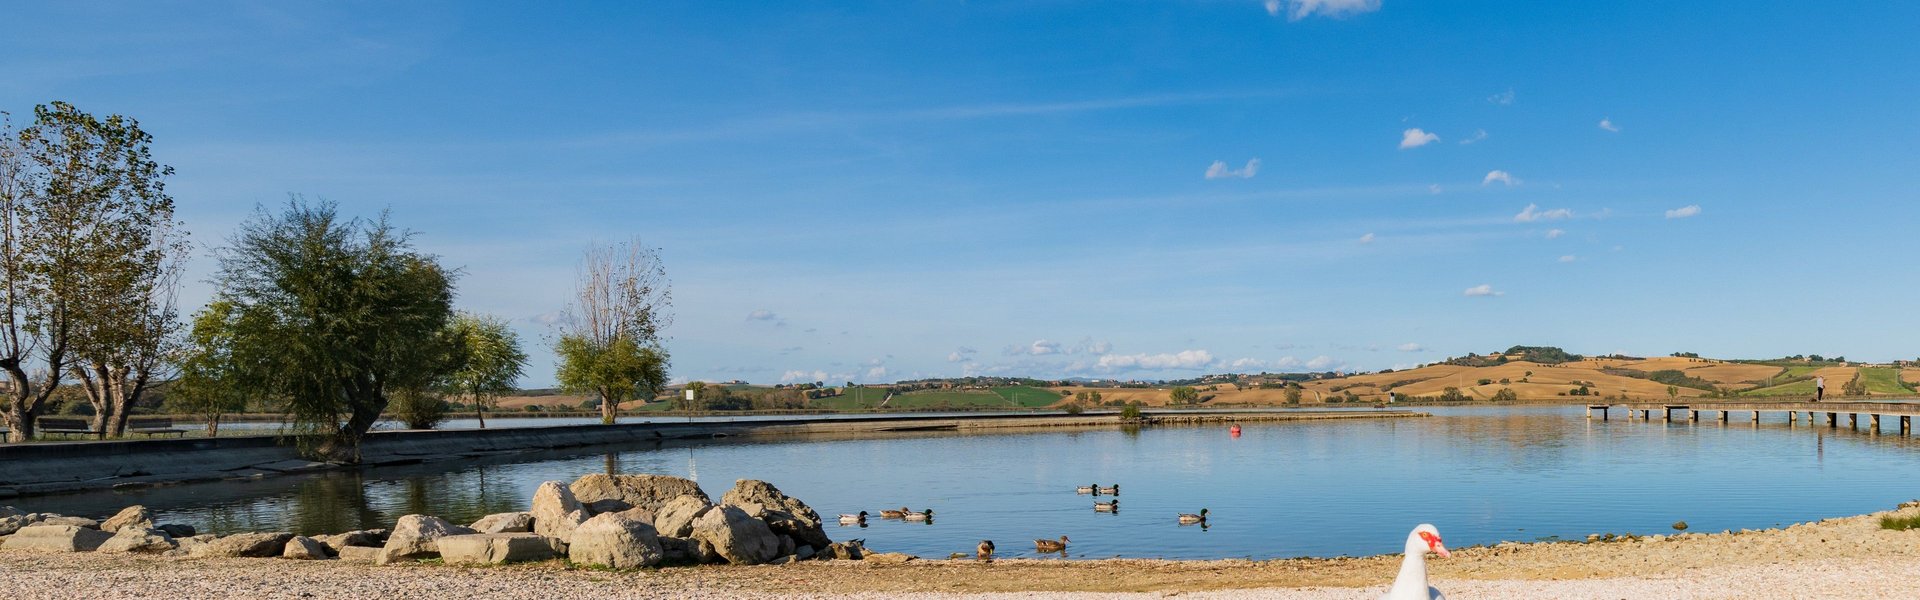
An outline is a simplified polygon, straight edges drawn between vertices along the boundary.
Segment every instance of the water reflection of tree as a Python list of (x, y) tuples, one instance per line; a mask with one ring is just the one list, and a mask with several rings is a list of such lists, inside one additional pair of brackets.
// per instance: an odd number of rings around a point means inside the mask
[(295, 491), (288, 512), (288, 523), (296, 533), (309, 534), (336, 533), (360, 529), (378, 528), (390, 525), (369, 500), (365, 478), (360, 472), (342, 472), (313, 478), (301, 484)]

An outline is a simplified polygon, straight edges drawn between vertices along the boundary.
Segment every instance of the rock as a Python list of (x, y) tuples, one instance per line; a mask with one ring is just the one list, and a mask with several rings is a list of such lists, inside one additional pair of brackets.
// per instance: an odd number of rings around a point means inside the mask
[(278, 533), (243, 533), (218, 538), (192, 547), (191, 555), (197, 557), (273, 557), (282, 555), (286, 543), (294, 536), (290, 533), (280, 532)]
[(865, 553), (863, 545), (858, 540), (849, 542), (830, 544), (823, 552), (821, 556), (823, 559), (840, 560), (863, 560)]
[(133, 505), (126, 508), (104, 522), (99, 526), (103, 531), (112, 532), (117, 532), (125, 528), (132, 527), (144, 530), (154, 529), (154, 525), (151, 512), (145, 507), (141, 505)]
[(586, 506), (590, 515), (640, 508), (657, 513), (660, 507), (673, 498), (684, 495), (693, 495), (707, 500), (706, 494), (693, 481), (678, 477), (659, 475), (616, 475), (592, 474), (580, 478), (571, 484), (570, 489), (575, 497)]
[(797, 549), (801, 547), (808, 547), (799, 544), (792, 538), (788, 536), (776, 534), (779, 544), (776, 556), (785, 557), (794, 555)]
[(197, 530), (193, 526), (180, 524), (161, 524), (154, 528), (166, 533), (173, 538), (183, 538), (192, 537), (197, 534)]
[(800, 546), (793, 556), (797, 560), (807, 560), (813, 558), (817, 555), (816, 551), (810, 546)]
[(322, 560), (328, 558), (329, 554), (324, 546), (314, 539), (303, 536), (295, 536), (287, 542), (281, 555), (283, 558), (299, 560)]
[[(703, 546), (700, 541), (691, 538), (679, 537), (660, 537), (659, 542), (663, 551), (662, 563), (675, 564), (702, 564), (716, 562), (720, 560), (718, 556), (709, 552), (702, 552)], [(710, 551), (710, 545), (703, 547)]]
[(1676, 521), (1672, 526), (1673, 530), (1682, 531), (1688, 529), (1688, 524), (1684, 521)]
[(660, 535), (674, 537), (687, 537), (691, 535), (693, 522), (713, 506), (704, 496), (683, 495), (673, 498), (659, 508), (653, 523)]
[(533, 518), (531, 514), (526, 512), (514, 512), (512, 513), (499, 513), (486, 516), (472, 524), (470, 528), (480, 533), (529, 533), (533, 531)]
[(0, 518), (20, 516), (24, 516), (26, 513), (20, 511), (16, 508), (11, 506), (0, 506)]
[(558, 540), (564, 543), (570, 542), (572, 531), (587, 519), (586, 510), (567, 486), (557, 481), (547, 481), (540, 485), (533, 497), (530, 513), (533, 519), (534, 533)]
[(114, 536), (96, 529), (70, 525), (32, 525), (20, 529), (5, 540), (4, 544), (0, 544), (0, 549), (11, 551), (67, 552), (92, 552)]
[(0, 517), (0, 536), (11, 535), (20, 529), (30, 524), (24, 515), (12, 515), (8, 516)]
[(765, 523), (749, 516), (738, 507), (721, 505), (709, 510), (695, 521), (693, 528), (693, 537), (711, 545), (715, 552), (732, 564), (747, 565), (764, 563), (777, 557), (779, 541)]
[(650, 524), (630, 518), (618, 513), (596, 515), (576, 529), (568, 551), (568, 558), (574, 563), (622, 569), (651, 567), (660, 563), (665, 554), (656, 531)]
[(651, 525), (655, 518), (655, 512), (646, 508), (636, 507), (614, 513), (632, 520), (643, 522)]
[(440, 518), (417, 514), (403, 516), (397, 522), (375, 562), (383, 565), (399, 560), (418, 558), (430, 558), (438, 554), (436, 540), (442, 537), (477, 533), (471, 529), (451, 524)]
[(218, 536), (210, 534), (202, 534), (193, 536), (181, 537), (176, 536), (175, 539), (177, 546), (175, 550), (168, 553), (168, 555), (190, 555), (195, 548), (217, 539)]
[(721, 504), (744, 506), (748, 504), (758, 504), (781, 514), (763, 517), (773, 531), (793, 538), (796, 542), (817, 548), (824, 548), (832, 543), (824, 532), (823, 523), (817, 512), (800, 500), (788, 496), (769, 483), (757, 480), (743, 479), (737, 481), (734, 487), (722, 496)]
[(548, 560), (557, 556), (556, 541), (533, 533), (516, 532), (512, 533), (487, 533), (449, 536), (438, 539), (439, 551), (446, 564), (462, 564), (479, 565)]
[(96, 520), (79, 517), (63, 516), (55, 514), (42, 514), (37, 520), (33, 520), (33, 515), (29, 515), (29, 519), (36, 525), (59, 525), (74, 526), (91, 529), (100, 529), (100, 524)]
[(360, 546), (346, 546), (341, 548), (338, 554), (339, 559), (344, 562), (367, 563), (375, 563), (383, 548)]
[(875, 553), (866, 555), (864, 560), (869, 563), (876, 564), (901, 564), (918, 559), (917, 557), (903, 553)]
[(119, 530), (98, 548), (99, 553), (164, 553), (175, 549), (177, 545), (169, 534), (159, 529), (127, 527)]
[(322, 545), (335, 555), (340, 555), (345, 547), (367, 547), (378, 548), (384, 546), (390, 533), (388, 529), (376, 529), (355, 531), (338, 534), (314, 536), (314, 540)]

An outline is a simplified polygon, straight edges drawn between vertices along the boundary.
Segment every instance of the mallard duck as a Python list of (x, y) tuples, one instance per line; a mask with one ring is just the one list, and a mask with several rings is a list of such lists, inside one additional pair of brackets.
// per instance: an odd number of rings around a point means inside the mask
[(1178, 514), (1178, 521), (1182, 524), (1204, 523), (1207, 519), (1208, 509), (1203, 508), (1198, 514), (1182, 513)]
[(1095, 494), (1097, 489), (1097, 484), (1093, 485), (1078, 486), (1075, 491), (1079, 494)]
[(1043, 553), (1060, 552), (1064, 551), (1069, 541), (1068, 536), (1062, 535), (1058, 540), (1038, 539), (1034, 540), (1036, 550)]
[(991, 559), (995, 546), (991, 540), (983, 540), (977, 547), (977, 557), (982, 560), (987, 560)]
[(1106, 502), (1100, 502), (1096, 501), (1094, 504), (1094, 510), (1097, 512), (1117, 512), (1118, 506), (1118, 499)]
[(930, 520), (933, 516), (933, 509), (927, 509), (919, 512), (908, 511), (904, 513), (903, 518), (908, 521), (925, 521)]
[(863, 510), (856, 514), (842, 514), (838, 515), (839, 522), (843, 524), (851, 524), (864, 522), (867, 518), (869, 513)]
[(1114, 495), (1118, 495), (1119, 491), (1119, 486), (1116, 484), (1112, 486), (1097, 487), (1095, 491), (1099, 494)]
[(882, 517), (890, 519), (900, 519), (905, 517), (907, 513), (911, 512), (909, 508), (903, 506), (903, 507), (897, 510), (889, 510), (883, 509), (881, 512)]

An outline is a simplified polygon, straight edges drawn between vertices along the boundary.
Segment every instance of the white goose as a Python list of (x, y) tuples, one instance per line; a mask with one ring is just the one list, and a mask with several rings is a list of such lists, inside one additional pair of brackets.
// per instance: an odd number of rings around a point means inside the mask
[(1450, 553), (1443, 543), (1437, 528), (1430, 524), (1420, 524), (1409, 534), (1405, 544), (1405, 555), (1398, 575), (1391, 588), (1382, 596), (1380, 600), (1444, 600), (1444, 596), (1438, 589), (1429, 586), (1425, 558), (1429, 551), (1443, 558), (1450, 557)]

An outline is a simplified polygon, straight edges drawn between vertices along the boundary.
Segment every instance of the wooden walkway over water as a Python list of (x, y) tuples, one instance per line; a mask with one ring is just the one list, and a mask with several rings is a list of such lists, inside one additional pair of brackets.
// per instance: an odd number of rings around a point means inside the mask
[(1657, 403), (1589, 404), (1586, 417), (1608, 420), (1614, 407), (1624, 406), (1630, 419), (1652, 420), (1651, 415), (1657, 412), (1662, 415), (1662, 421), (1674, 421), (1677, 413), (1690, 422), (1698, 422), (1702, 413), (1717, 413), (1720, 422), (1728, 423), (1734, 413), (1751, 414), (1751, 423), (1761, 423), (1763, 413), (1784, 413), (1788, 425), (1797, 425), (1803, 412), (1808, 426), (1816, 426), (1823, 414), (1826, 426), (1837, 430), (1841, 415), (1845, 414), (1849, 429), (1860, 429), (1862, 414), (1868, 417), (1867, 430), (1874, 433), (1881, 433), (1882, 417), (1897, 417), (1899, 435), (1911, 435), (1913, 418), (1920, 415), (1920, 403), (1886, 402), (1821, 402), (1799, 401), (1786, 402), (1703, 401), (1686, 403)]

